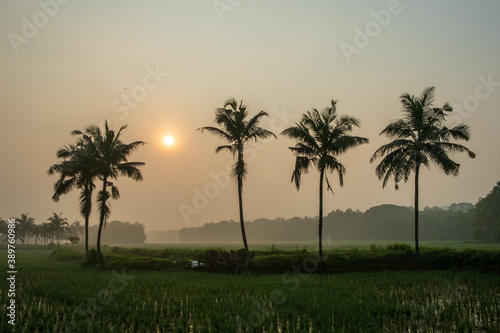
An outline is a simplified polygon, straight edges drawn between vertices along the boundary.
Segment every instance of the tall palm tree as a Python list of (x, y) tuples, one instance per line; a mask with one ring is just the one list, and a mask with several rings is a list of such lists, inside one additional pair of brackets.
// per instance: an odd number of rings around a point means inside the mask
[(247, 107), (241, 101), (239, 105), (235, 99), (233, 98), (227, 100), (222, 108), (218, 108), (215, 113), (215, 122), (219, 127), (208, 126), (197, 129), (202, 132), (206, 131), (221, 138), (227, 142), (227, 144), (219, 146), (214, 150), (217, 153), (224, 150), (231, 152), (236, 160), (232, 170), (232, 176), (236, 178), (237, 183), (239, 206), (239, 212), (241, 231), (244, 245), (247, 256), (247, 260), (251, 260), (245, 231), (242, 199), (243, 183), (246, 177), (247, 169), (244, 159), (244, 150), (245, 144), (252, 141), (256, 142), (260, 139), (265, 139), (271, 137), (276, 137), (272, 132), (259, 126), (259, 121), (264, 117), (269, 115), (265, 111), (261, 111), (256, 115), (248, 119)]
[(383, 179), (383, 188), (392, 177), (397, 190), (399, 181), (407, 182), (412, 172), (415, 174), (414, 216), (415, 222), (415, 251), (419, 255), (419, 237), (418, 233), (419, 217), (419, 179), (420, 169), (422, 165), (430, 169), (431, 162), (435, 164), (448, 175), (458, 176), (460, 165), (449, 158), (449, 154), (459, 152), (466, 152), (470, 158), (474, 158), (475, 154), (465, 147), (450, 141), (457, 140), (463, 140), (468, 141), (470, 137), (470, 128), (462, 123), (452, 128), (445, 127), (446, 115), (452, 112), (452, 108), (447, 102), (440, 109), (433, 106), (435, 99), (435, 88), (431, 87), (423, 90), (419, 97), (405, 93), (399, 97), (403, 106), (403, 118), (392, 122), (380, 133), (393, 140), (376, 150), (370, 160), (372, 163), (375, 159), (384, 157), (376, 168), (376, 174), (379, 179)]
[(343, 186), (343, 181), (346, 170), (343, 164), (339, 161), (337, 157), (345, 152), (349, 149), (369, 142), (367, 138), (348, 135), (354, 127), (360, 127), (360, 122), (357, 118), (346, 115), (338, 115), (336, 107), (337, 100), (332, 100), (330, 106), (321, 110), (313, 109), (304, 113), (300, 121), (293, 126), (284, 130), (281, 134), (297, 141), (296, 145), (289, 148), (296, 156), (295, 163), (295, 168), (292, 174), (291, 181), (295, 183), (297, 190), (300, 188), (302, 174), (307, 173), (310, 167), (313, 166), (317, 168), (320, 174), (319, 185), (319, 251), (320, 261), (323, 261), (322, 242), (323, 214), (323, 187), (326, 179), (327, 189), (334, 192), (327, 177), (327, 171), (332, 172), (336, 171), (338, 173), (340, 186)]
[(60, 236), (61, 231), (63, 233), (67, 230), (69, 230), (69, 225), (67, 221), (67, 218), (62, 218), (62, 213), (58, 214), (55, 213), (54, 212), (52, 216), (48, 218), (48, 220), (53, 231), (55, 231), (57, 244), (59, 244)]
[[(91, 125), (86, 129), (85, 134), (79, 131), (73, 131), (74, 134), (86, 135), (92, 140), (95, 151), (93, 155), (96, 163), (95, 170), (102, 182), (102, 188), (98, 193), (97, 197), (99, 214), (100, 215), (97, 242), (97, 250), (100, 261), (103, 262), (100, 245), (102, 229), (110, 215), (110, 208), (108, 204), (108, 200), (110, 196), (114, 199), (119, 199), (119, 193), (118, 188), (110, 181), (117, 179), (119, 175), (126, 176), (136, 181), (144, 180), (142, 174), (138, 167), (142, 166), (146, 163), (140, 162), (129, 162), (128, 158), (131, 153), (139, 147), (146, 143), (142, 141), (137, 141), (130, 143), (123, 143), (120, 137), (123, 130), (127, 128), (126, 124), (116, 132), (109, 127), (106, 119), (103, 132), (98, 126)], [(108, 190), (109, 186), (111, 189), (111, 195)]]
[(29, 237), (32, 230), (35, 225), (34, 218), (28, 216), (29, 212), (25, 214), (21, 214), (21, 218), (16, 218), (16, 223), (19, 229), (18, 234), (23, 244)]
[[(80, 213), (85, 220), (85, 247), (86, 259), (88, 255), (88, 238), (89, 220), (92, 208), (92, 196), (95, 185), (94, 183), (97, 177), (95, 149), (91, 138), (83, 133), (81, 138), (78, 139), (76, 145), (65, 146), (57, 152), (57, 157), (64, 159), (50, 167), (48, 174), (58, 173), (60, 177), (58, 181), (54, 184), (54, 194), (51, 198), (58, 203), (60, 196), (69, 192), (75, 187), (81, 190), (79, 198), (80, 209)], [(79, 131), (73, 131), (71, 135), (77, 135), (82, 133)]]

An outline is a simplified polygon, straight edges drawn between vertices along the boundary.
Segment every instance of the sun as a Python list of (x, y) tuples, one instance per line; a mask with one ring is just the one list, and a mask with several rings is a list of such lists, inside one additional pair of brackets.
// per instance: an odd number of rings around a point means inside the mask
[(165, 145), (169, 146), (173, 145), (175, 140), (174, 139), (172, 136), (165, 136), (163, 142), (164, 140)]

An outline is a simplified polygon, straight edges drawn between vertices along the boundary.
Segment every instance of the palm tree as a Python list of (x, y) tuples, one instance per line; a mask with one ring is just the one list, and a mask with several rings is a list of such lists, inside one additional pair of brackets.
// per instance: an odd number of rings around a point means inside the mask
[[(108, 204), (108, 198), (119, 199), (119, 193), (118, 188), (109, 180), (117, 179), (119, 175), (126, 176), (136, 181), (143, 180), (142, 172), (137, 168), (146, 164), (142, 162), (129, 162), (128, 158), (131, 153), (139, 147), (146, 143), (142, 141), (137, 141), (130, 143), (125, 143), (120, 140), (121, 132), (128, 127), (123, 125), (116, 133), (109, 127), (106, 119), (103, 132), (98, 126), (91, 125), (86, 129), (85, 134), (79, 131), (74, 131), (74, 135), (86, 135), (91, 139), (95, 151), (92, 155), (95, 160), (95, 171), (102, 181), (102, 190), (99, 191), (97, 196), (99, 215), (100, 215), (97, 242), (97, 250), (100, 261), (103, 262), (100, 245), (102, 229), (110, 215), (110, 208)], [(109, 186), (111, 189), (111, 196), (108, 190)]]
[(35, 224), (33, 216), (32, 218), (28, 216), (29, 212), (25, 214), (21, 214), (21, 218), (16, 218), (16, 222), (18, 226), (19, 229), (18, 234), (23, 244), (29, 237)]
[(42, 225), (34, 225), (32, 231), (32, 233), (35, 238), (35, 246), (37, 245), (38, 237), (39, 239)]
[(265, 139), (271, 137), (276, 137), (272, 132), (259, 126), (260, 119), (269, 115), (265, 112), (261, 111), (256, 115), (247, 120), (248, 114), (247, 109), (242, 100), (238, 106), (236, 99), (232, 98), (227, 100), (222, 108), (218, 108), (215, 113), (215, 123), (220, 127), (212, 127), (210, 126), (197, 129), (202, 132), (206, 131), (221, 138), (227, 142), (227, 144), (219, 146), (215, 149), (215, 153), (226, 150), (233, 154), (233, 158), (236, 157), (236, 161), (232, 169), (232, 176), (236, 178), (237, 182), (239, 206), (239, 212), (241, 231), (244, 245), (248, 260), (251, 260), (245, 232), (243, 210), (242, 199), (243, 181), (246, 179), (247, 169), (244, 159), (244, 150), (245, 144), (252, 141), (256, 142), (259, 139)]
[(53, 216), (49, 217), (48, 220), (50, 223), (51, 227), (54, 231), (56, 235), (57, 244), (59, 244), (60, 234), (60, 232), (64, 232), (63, 233), (67, 230), (69, 230), (69, 225), (67, 221), (67, 218), (63, 218), (61, 212), (59, 215), (53, 212)]
[(46, 245), (50, 236), (52, 233), (52, 231), (49, 223), (45, 222), (40, 225), (40, 235), (43, 240), (43, 244)]
[(343, 186), (343, 181), (346, 170), (344, 166), (337, 158), (340, 155), (345, 152), (350, 148), (356, 147), (362, 144), (368, 143), (368, 138), (347, 135), (355, 127), (360, 127), (360, 122), (357, 118), (346, 115), (338, 115), (336, 108), (337, 100), (332, 100), (330, 106), (321, 110), (313, 109), (304, 113), (300, 121), (293, 126), (284, 130), (281, 134), (297, 141), (296, 145), (289, 148), (296, 156), (295, 163), (295, 168), (292, 174), (291, 181), (295, 183), (297, 190), (300, 188), (302, 174), (307, 173), (310, 167), (313, 166), (317, 168), (320, 174), (319, 185), (319, 251), (320, 261), (323, 261), (322, 242), (323, 214), (323, 187), (326, 179), (327, 189), (333, 192), (328, 179), (326, 172), (332, 172), (336, 171), (338, 173), (340, 186)]
[(82, 226), (80, 221), (74, 221), (70, 226), (70, 231), (71, 235), (79, 238), (79, 236), (84, 234), (85, 233), (85, 229), (84, 226)]
[[(88, 239), (89, 219), (91, 214), (92, 204), (92, 196), (95, 185), (94, 183), (97, 177), (95, 148), (90, 137), (84, 134), (77, 141), (76, 145), (65, 146), (57, 152), (57, 157), (64, 160), (55, 164), (48, 170), (49, 176), (57, 172), (60, 176), (59, 180), (54, 184), (54, 194), (51, 198), (58, 203), (60, 196), (69, 192), (75, 187), (81, 190), (79, 199), (80, 209), (80, 213), (85, 220), (85, 247), (86, 259), (88, 255)], [(81, 134), (81, 131), (72, 131), (72, 135), (76, 135)]]
[(468, 125), (460, 124), (452, 128), (448, 128), (444, 124), (448, 113), (452, 112), (452, 108), (447, 102), (440, 108), (433, 107), (435, 87), (431, 87), (423, 90), (422, 94), (418, 97), (405, 93), (399, 97), (403, 106), (403, 118), (392, 122), (380, 133), (393, 140), (376, 150), (369, 162), (371, 162), (380, 157), (384, 157), (376, 168), (376, 174), (379, 179), (383, 179), (382, 187), (385, 187), (390, 178), (394, 178), (396, 190), (400, 181), (406, 182), (413, 171), (415, 175), (414, 217), (415, 221), (415, 251), (419, 254), (418, 224), (419, 220), (419, 173), (422, 165), (430, 169), (431, 162), (435, 164), (448, 175), (458, 176), (460, 165), (449, 158), (449, 154), (459, 152), (466, 152), (471, 159), (476, 155), (464, 146), (449, 141), (455, 140), (463, 140), (468, 141), (470, 137)]

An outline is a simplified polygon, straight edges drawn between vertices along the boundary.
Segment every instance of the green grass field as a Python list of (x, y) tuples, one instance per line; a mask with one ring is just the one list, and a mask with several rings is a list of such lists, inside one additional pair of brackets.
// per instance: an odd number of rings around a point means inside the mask
[[(7, 321), (6, 305), (0, 311), (2, 319), (0, 332), (500, 332), (500, 276), (472, 271), (395, 271), (331, 274), (307, 274), (307, 265), (291, 267), (273, 275), (244, 273), (239, 275), (192, 272), (102, 270), (82, 267), (76, 260), (55, 260), (49, 250), (31, 249), (17, 249), (16, 296), (16, 326), (10, 326)], [(2, 304), (8, 304), (9, 300), (4, 283), (1, 289)], [(0, 256), (4, 257), (2, 268), (6, 271), (7, 251), (1, 250)]]

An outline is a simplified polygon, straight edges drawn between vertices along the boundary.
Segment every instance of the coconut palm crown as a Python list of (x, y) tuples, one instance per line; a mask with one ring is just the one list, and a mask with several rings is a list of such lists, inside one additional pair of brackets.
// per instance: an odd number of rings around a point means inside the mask
[(239, 105), (236, 100), (233, 98), (227, 100), (222, 108), (216, 110), (214, 122), (220, 127), (207, 126), (197, 129), (202, 132), (206, 131), (224, 140), (227, 144), (219, 146), (215, 149), (216, 153), (226, 150), (232, 153), (236, 160), (232, 168), (232, 176), (236, 178), (238, 190), (240, 225), (244, 246), (247, 253), (247, 258), (250, 258), (244, 224), (242, 197), (243, 183), (247, 174), (247, 167), (244, 158), (244, 148), (246, 143), (258, 141), (260, 139), (265, 139), (271, 137), (276, 137), (272, 132), (259, 126), (259, 123), (262, 118), (269, 115), (265, 111), (261, 111), (249, 119), (247, 109), (242, 100)]
[(452, 160), (449, 155), (453, 153), (466, 153), (471, 159), (477, 155), (462, 145), (451, 142), (455, 140), (463, 140), (468, 141), (470, 137), (470, 127), (462, 123), (450, 128), (445, 125), (447, 115), (452, 112), (452, 108), (447, 102), (440, 108), (434, 107), (435, 97), (435, 87), (430, 87), (423, 90), (420, 96), (416, 96), (405, 93), (399, 97), (403, 107), (403, 118), (392, 122), (384, 128), (380, 135), (385, 135), (392, 141), (376, 150), (369, 162), (372, 162), (378, 158), (382, 158), (375, 171), (378, 178), (384, 181), (381, 186), (385, 187), (390, 179), (394, 179), (396, 190), (401, 181), (407, 182), (411, 174), (415, 173), (415, 204), (414, 208), (415, 222), (415, 248), (417, 255), (419, 252), (418, 224), (419, 196), (419, 173), (422, 165), (430, 169), (431, 164), (435, 164), (448, 175), (458, 176), (460, 164)]
[[(100, 247), (102, 231), (111, 212), (108, 200), (109, 198), (118, 199), (120, 195), (117, 187), (110, 181), (117, 179), (120, 175), (128, 177), (136, 181), (142, 181), (143, 177), (139, 167), (146, 163), (140, 162), (128, 162), (129, 155), (139, 147), (146, 143), (142, 141), (137, 141), (130, 143), (124, 143), (121, 139), (121, 132), (128, 127), (123, 125), (117, 132), (109, 128), (107, 120), (104, 125), (104, 132), (100, 127), (93, 125), (88, 127), (84, 133), (80, 131), (73, 131), (73, 135), (81, 135), (90, 138), (93, 146), (92, 158), (94, 159), (94, 171), (102, 182), (102, 189), (98, 192), (97, 197), (99, 216), (99, 224), (97, 240), (97, 253), (101, 262), (103, 262), (102, 254)], [(109, 186), (111, 189), (111, 194), (108, 190)]]
[(336, 106), (337, 100), (332, 100), (330, 106), (321, 110), (313, 109), (304, 113), (300, 121), (293, 126), (284, 130), (281, 134), (297, 141), (296, 145), (289, 148), (295, 156), (295, 166), (291, 179), (295, 184), (298, 191), (300, 187), (302, 175), (308, 172), (310, 167), (314, 166), (320, 172), (319, 187), (319, 252), (320, 260), (322, 260), (323, 191), (324, 183), (326, 179), (327, 190), (333, 191), (327, 176), (328, 172), (338, 172), (340, 186), (344, 185), (344, 176), (346, 172), (345, 166), (338, 160), (338, 156), (344, 153), (349, 149), (363, 144), (368, 143), (368, 139), (363, 137), (349, 135), (353, 128), (360, 126), (360, 122), (357, 118), (347, 115), (338, 115)]

